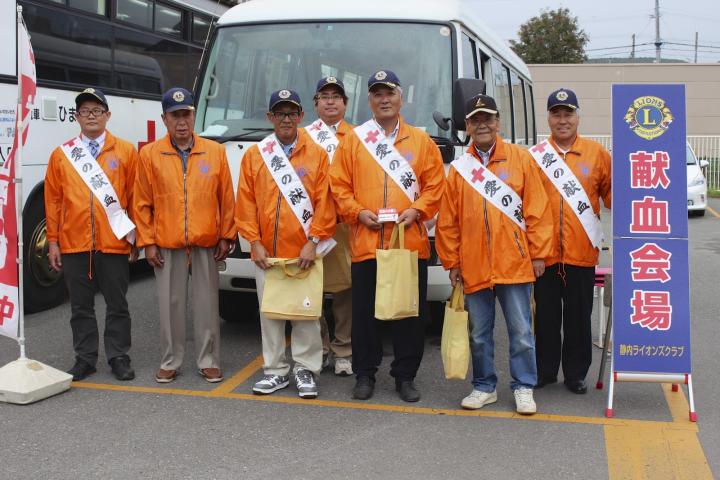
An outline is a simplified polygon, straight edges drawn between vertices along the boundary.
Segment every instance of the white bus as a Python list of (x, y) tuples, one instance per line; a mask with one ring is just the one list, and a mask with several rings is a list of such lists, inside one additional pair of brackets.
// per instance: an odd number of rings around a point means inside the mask
[[(454, 118), (453, 125), (464, 129), (462, 108), (452, 110), (459, 97), (455, 81), (458, 77), (485, 80), (487, 93), (495, 97), (501, 110), (501, 135), (510, 142), (534, 144), (535, 134), (532, 84), (527, 66), (479, 18), (477, 4), (471, 6), (455, 0), (365, 0), (361, 2), (341, 2), (334, 0), (252, 0), (231, 9), (221, 17), (203, 66), (203, 75), (197, 89), (197, 132), (225, 143), (235, 184), (242, 155), (253, 144), (266, 136), (270, 127), (265, 118), (270, 92), (284, 87), (297, 90), (304, 102), (308, 124), (315, 119), (312, 102), (316, 81), (332, 74), (343, 81), (349, 98), (346, 119), (353, 124), (360, 124), (370, 117), (366, 94), (367, 76), (380, 69), (390, 69), (397, 73), (403, 85), (405, 101), (402, 113), (408, 122), (423, 129), (433, 137), (443, 151), (447, 163), (460, 153), (464, 134), (453, 127), (446, 131), (439, 127), (445, 117)], [(249, 259), (249, 245), (242, 240), (240, 245), (226, 262), (221, 273), (221, 314), (228, 320), (240, 313), (231, 292), (254, 292), (254, 269)], [(428, 276), (428, 298), (433, 312), (442, 312), (442, 303), (450, 293), (448, 277), (440, 265), (433, 247)]]
[(34, 312), (54, 306), (65, 300), (66, 292), (61, 276), (48, 268), (45, 230), (43, 182), (50, 153), (56, 146), (77, 134), (74, 98), (79, 90), (91, 85), (106, 92), (113, 116), (107, 127), (114, 133), (139, 147), (165, 134), (160, 117), (161, 109), (159, 101), (162, 91), (172, 86), (193, 87), (204, 46), (213, 23), (227, 8), (209, 0), (1, 0), (0, 5), (0, 44), (6, 46), (0, 58), (0, 161), (4, 163), (12, 146), (14, 112), (17, 101), (16, 55), (7, 46), (16, 44), (16, 4), (23, 6), (23, 16), (29, 31), (36, 61), (38, 89), (23, 157), (24, 203), (23, 215), (25, 254), (24, 277), (26, 312)]

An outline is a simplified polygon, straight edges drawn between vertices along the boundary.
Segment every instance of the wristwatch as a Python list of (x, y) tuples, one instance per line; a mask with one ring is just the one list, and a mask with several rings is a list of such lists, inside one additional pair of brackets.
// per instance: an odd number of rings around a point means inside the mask
[(319, 237), (315, 236), (310, 236), (309, 239), (313, 244), (317, 246), (318, 245), (320, 241)]

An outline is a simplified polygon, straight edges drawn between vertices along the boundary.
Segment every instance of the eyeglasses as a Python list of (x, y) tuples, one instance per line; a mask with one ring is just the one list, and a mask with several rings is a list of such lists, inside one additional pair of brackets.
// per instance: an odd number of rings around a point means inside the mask
[(91, 115), (89, 114), (93, 114), (96, 118), (102, 115), (107, 111), (105, 110), (100, 108), (86, 109), (88, 108), (83, 108), (76, 111), (77, 115), (81, 117), (87, 117)]
[(326, 102), (329, 101), (339, 101), (343, 99), (342, 95), (337, 94), (333, 94), (331, 95), (320, 95), (319, 94), (318, 99)]
[(285, 118), (289, 118), (291, 120), (297, 120), (300, 116), (300, 112), (295, 111), (293, 112), (271, 112), (271, 115), (276, 119), (281, 121), (285, 119)]

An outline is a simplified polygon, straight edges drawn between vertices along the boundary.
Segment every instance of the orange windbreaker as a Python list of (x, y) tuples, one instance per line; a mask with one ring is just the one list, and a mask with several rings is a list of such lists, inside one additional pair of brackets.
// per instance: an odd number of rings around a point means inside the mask
[[(528, 152), (521, 147), (505, 143), (498, 135), (495, 148), (487, 167), (514, 190), (521, 198), (527, 230), (524, 232), (500, 210), (477, 193), (452, 166), (450, 170), (436, 228), (435, 246), (445, 269), (460, 268), (465, 293), (469, 294), (499, 284), (513, 284), (535, 282), (531, 260), (547, 258), (551, 253), (552, 217), (540, 177), (541, 173)], [(467, 151), (480, 160), (472, 144)]]
[(333, 236), (336, 224), (336, 213), (330, 192), (328, 174), (328, 155), (323, 148), (315, 144), (308, 134), (299, 131), (297, 143), (290, 156), (289, 160), (303, 183), (314, 208), (314, 214), (308, 236), (305, 235), (303, 228), (277, 186), (261, 155), (257, 144), (248, 149), (242, 160), (235, 210), (235, 220), (239, 234), (249, 242), (260, 241), (270, 257), (283, 258), (293, 258), (298, 257), (309, 236), (315, 236), (323, 240)]
[[(578, 218), (568, 206), (558, 191), (545, 174), (540, 173), (550, 203), (554, 221), (551, 255), (545, 258), (546, 265), (552, 265), (559, 262), (577, 266), (594, 266), (598, 264), (599, 252), (593, 247)], [(600, 213), (600, 196), (607, 208), (611, 208), (611, 158), (609, 153), (601, 144), (589, 139), (582, 138), (578, 135), (571, 149), (566, 155), (562, 154), (551, 137), (550, 142), (556, 150), (564, 159), (582, 185), (591, 202), (593, 210), (596, 214)]]
[(445, 177), (441, 154), (435, 143), (425, 132), (406, 123), (401, 116), (399, 129), (394, 146), (410, 163), (418, 179), (420, 190), (420, 197), (412, 203), (370, 154), (354, 132), (346, 135), (339, 146), (330, 169), (331, 187), (342, 220), (350, 225), (350, 243), (353, 263), (375, 258), (376, 249), (387, 248), (393, 227), (385, 223), (380, 231), (371, 230), (358, 222), (358, 214), (365, 208), (375, 213), (382, 208), (395, 208), (400, 213), (411, 207), (417, 209), (421, 215), (415, 226), (406, 229), (405, 242), (406, 249), (417, 251), (420, 259), (429, 259), (430, 249), (427, 232), (423, 222), (432, 218), (438, 210), (445, 186)]
[(234, 195), (232, 181), (225, 150), (221, 144), (195, 135), (194, 143), (187, 161), (187, 173), (183, 172), (182, 159), (170, 141), (170, 135), (145, 146), (140, 153), (140, 161), (136, 180), (133, 205), (138, 233), (138, 247), (153, 245), (170, 249), (189, 247), (214, 247), (221, 238), (235, 242), (236, 232), (233, 220)]
[[(125, 254), (130, 252), (131, 245), (124, 239), (117, 239), (111, 229), (103, 207), (70, 163), (59, 146), (52, 152), (48, 165), (44, 185), (44, 196), (47, 230), (47, 241), (58, 242), (61, 253), (73, 253), (93, 251), (101, 251), (106, 253)], [(103, 147), (96, 160), (106, 174), (117, 194), (122, 207), (128, 211), (132, 201), (133, 186), (138, 159), (138, 153), (132, 145), (107, 131)]]

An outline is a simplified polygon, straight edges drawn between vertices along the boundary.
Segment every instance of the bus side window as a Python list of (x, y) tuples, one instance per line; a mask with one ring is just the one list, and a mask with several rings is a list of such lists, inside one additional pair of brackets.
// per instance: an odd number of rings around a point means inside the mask
[(500, 135), (506, 140), (513, 140), (512, 106), (511, 101), (511, 95), (509, 81), (509, 69), (498, 60), (493, 57), (491, 61), (492, 65), (494, 93), (494, 97), (498, 106), (500, 117)]
[(524, 81), (526, 103), (528, 123), (528, 134), (529, 138), (528, 143), (531, 145), (536, 143), (535, 109), (533, 93), (532, 87), (529, 83)]
[(463, 64), (462, 78), (479, 78), (478, 73), (475, 43), (467, 34), (463, 33), (462, 36), (462, 66)]
[(527, 121), (525, 106), (526, 105), (522, 81), (518, 74), (514, 71), (511, 71), (512, 98), (514, 118), (515, 143), (527, 145), (528, 144)]

